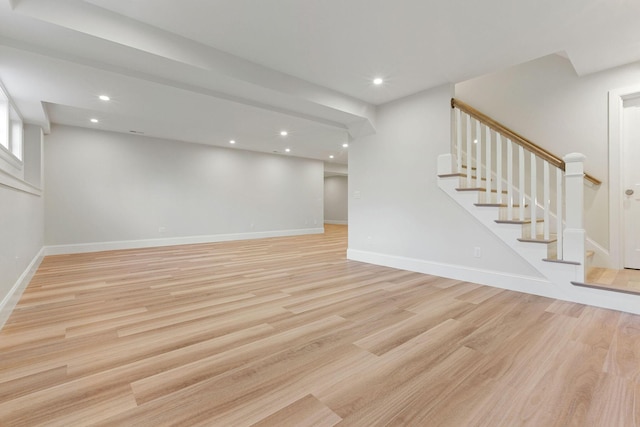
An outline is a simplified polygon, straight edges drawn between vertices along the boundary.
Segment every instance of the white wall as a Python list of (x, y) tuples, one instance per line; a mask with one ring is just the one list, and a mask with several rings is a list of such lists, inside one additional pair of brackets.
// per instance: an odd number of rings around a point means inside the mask
[[(349, 258), (383, 264), (451, 277), (464, 278), (481, 283), (492, 283), (487, 278), (495, 274), (515, 280), (522, 277), (541, 277), (534, 269), (445, 194), (437, 185), (437, 155), (450, 152), (450, 99), (453, 88), (444, 86), (381, 106), (378, 111), (377, 134), (356, 140), (350, 144), (349, 185)], [(473, 258), (474, 247), (481, 247), (481, 258)]]
[(580, 152), (586, 155), (585, 171), (603, 182), (602, 186), (595, 188), (585, 187), (585, 201), (586, 209), (585, 224), (588, 236), (604, 247), (609, 246), (608, 193), (609, 178), (608, 163), (608, 91), (638, 84), (640, 77), (640, 63), (625, 66), (582, 77), (577, 76), (569, 60), (556, 55), (551, 55), (489, 75), (458, 84), (455, 88), (455, 96), (476, 108), (560, 157), (572, 152)]
[(44, 137), (42, 129), (38, 126), (27, 124), (25, 124), (24, 129), (24, 180), (37, 188), (42, 188), (43, 162), (42, 163), (43, 148), (43, 139)]
[(326, 223), (341, 224), (347, 224), (348, 220), (348, 176), (329, 176), (324, 178), (324, 219)]
[[(21, 276), (43, 247), (44, 226), (42, 197), (0, 185), (0, 303), (4, 300)], [(0, 327), (2, 326), (2, 312), (3, 304), (0, 304)]]
[(136, 246), (148, 239), (163, 239), (202, 236), (204, 241), (215, 240), (214, 236), (260, 237), (260, 233), (293, 234), (321, 231), (323, 222), (323, 162), (230, 149), (56, 125), (45, 139), (45, 178), (47, 185), (45, 200), (45, 241), (47, 245), (70, 245), (119, 241), (134, 241)]
[(22, 180), (26, 170), (41, 170), (40, 154), (42, 149), (41, 129), (28, 125), (25, 134), (25, 158), (23, 167), (18, 173), (14, 173), (14, 168), (4, 169), (0, 166), (0, 329), (8, 317), (41, 260), (44, 234), (44, 204), (39, 187), (42, 182), (32, 182), (35, 186)]

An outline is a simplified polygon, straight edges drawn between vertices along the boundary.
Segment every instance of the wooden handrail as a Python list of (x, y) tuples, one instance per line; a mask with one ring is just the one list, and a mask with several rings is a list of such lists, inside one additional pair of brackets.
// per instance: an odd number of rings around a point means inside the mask
[[(565, 162), (560, 158), (542, 148), (498, 122), (489, 117), (467, 104), (452, 97), (451, 102), (451, 108), (457, 108), (478, 120), (495, 131), (505, 136), (517, 144), (523, 147), (527, 150), (534, 153), (539, 157), (545, 160), (564, 171), (565, 169)], [(600, 185), (601, 181), (586, 173), (584, 178), (596, 185)]]

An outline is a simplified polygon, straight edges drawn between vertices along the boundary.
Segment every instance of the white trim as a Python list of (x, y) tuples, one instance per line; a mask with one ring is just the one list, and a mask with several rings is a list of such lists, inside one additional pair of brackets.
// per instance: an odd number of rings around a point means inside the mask
[[(11, 166), (21, 171), (24, 165), (24, 161), (15, 156), (15, 154), (7, 148), (0, 144), (0, 159), (5, 161)], [(24, 149), (24, 144), (23, 147)]]
[[(640, 314), (640, 296), (587, 288), (578, 287), (570, 284), (561, 287), (553, 284), (545, 279), (531, 276), (525, 276), (430, 261), (358, 250), (347, 249), (347, 259), (404, 270), (470, 282), (513, 291), (522, 292), (567, 301), (636, 314)], [(565, 265), (554, 263), (549, 263), (551, 268), (561, 268)]]
[(404, 270), (476, 283), (489, 286), (554, 298), (558, 298), (558, 293), (549, 281), (541, 277), (519, 275), (436, 262), (352, 249), (347, 249), (347, 259)]
[(294, 236), (312, 234), (320, 234), (324, 233), (324, 228), (311, 228), (307, 229), (295, 229), (245, 233), (210, 235), (191, 236), (153, 239), (101, 242), (46, 246), (44, 250), (45, 255), (56, 255), (80, 253), (96, 252), (112, 250), (133, 249), (155, 247), (191, 244), (210, 243), (239, 240), (261, 239), (261, 238)]
[(8, 109), (7, 113), (8, 123), (7, 141), (8, 143), (7, 148), (0, 144), (0, 158), (19, 170), (23, 170), (24, 164), (24, 139), (22, 136), (21, 147), (21, 152), (22, 158), (19, 158), (15, 155), (13, 147), (11, 123), (11, 108), (19, 118), (22, 128), (23, 136), (24, 134), (24, 119), (18, 108), (16, 106), (11, 96), (1, 80), (0, 81), (0, 93), (2, 93), (7, 101)]
[(324, 222), (325, 224), (342, 225), (348, 225), (348, 221), (346, 220), (325, 220)]
[(0, 185), (12, 189), (37, 196), (42, 196), (42, 190), (31, 184), (19, 178), (0, 168)]
[(9, 291), (0, 302), (0, 330), (2, 329), (20, 298), (22, 294), (40, 265), (44, 256), (45, 248), (43, 247), (36, 255)]
[(611, 267), (615, 269), (623, 269), (623, 264), (624, 245), (622, 227), (624, 227), (622, 205), (622, 178), (623, 180), (622, 141), (623, 103), (624, 98), (640, 92), (640, 85), (612, 90), (608, 93), (609, 113), (608, 140), (609, 140), (609, 251)]

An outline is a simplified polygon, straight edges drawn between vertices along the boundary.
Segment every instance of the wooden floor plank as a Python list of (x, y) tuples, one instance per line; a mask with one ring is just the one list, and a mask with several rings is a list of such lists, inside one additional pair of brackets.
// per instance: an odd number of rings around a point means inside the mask
[(332, 427), (342, 420), (341, 418), (312, 395), (308, 395), (271, 415), (252, 425), (252, 427), (291, 426)]
[[(469, 426), (609, 425), (640, 427), (640, 317), (471, 283), (346, 260), (347, 226), (326, 225), (326, 234), (54, 256), (46, 257), (0, 334), (0, 426), (56, 425), (65, 426), (111, 425), (356, 426), (398, 425)], [(602, 272), (590, 272), (601, 280), (635, 282), (634, 272)]]

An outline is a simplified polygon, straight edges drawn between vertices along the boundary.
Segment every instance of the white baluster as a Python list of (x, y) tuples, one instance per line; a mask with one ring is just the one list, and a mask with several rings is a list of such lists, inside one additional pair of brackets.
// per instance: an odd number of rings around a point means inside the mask
[(471, 116), (465, 114), (466, 122), (466, 138), (467, 142), (466, 161), (467, 168), (466, 173), (466, 187), (469, 188), (473, 185), (471, 185), (472, 155), (472, 129)]
[(477, 141), (475, 144), (476, 146), (476, 188), (482, 188), (482, 140), (481, 123), (476, 120), (476, 125), (475, 138), (474, 142)]
[(461, 174), (462, 170), (462, 133), (461, 112), (458, 108), (454, 109), (456, 126), (455, 128), (456, 134), (456, 143), (457, 165), (456, 172)]
[(556, 168), (556, 214), (556, 222), (557, 244), (557, 259), (563, 259), (563, 234), (564, 230), (563, 219), (563, 206), (564, 202), (563, 189), (563, 173), (560, 168)]
[[(491, 197), (492, 183), (492, 150), (491, 129), (487, 126), (485, 126), (485, 136), (486, 154), (485, 158), (486, 172), (485, 176), (486, 180), (486, 190), (489, 197)], [(500, 199), (497, 197), (498, 203), (500, 203)]]
[(530, 198), (531, 204), (530, 208), (531, 224), (531, 239), (536, 239), (537, 219), (536, 211), (537, 205), (537, 178), (536, 157), (532, 151), (530, 154), (530, 185), (531, 191)]
[(496, 132), (496, 176), (497, 198), (497, 203), (501, 205), (503, 201), (502, 188), (502, 139), (500, 133)]
[(507, 212), (507, 219), (512, 221), (513, 217), (513, 201), (514, 197), (513, 190), (514, 186), (513, 167), (513, 144), (511, 140), (507, 138), (507, 205), (508, 203)]
[(547, 161), (543, 161), (543, 192), (544, 202), (543, 231), (544, 239), (549, 241), (550, 237), (549, 222), (550, 200), (549, 194), (550, 190), (549, 173), (549, 164)]
[(524, 221), (525, 213), (525, 162), (524, 149), (522, 146), (518, 146), (518, 156), (519, 178), (519, 219)]

